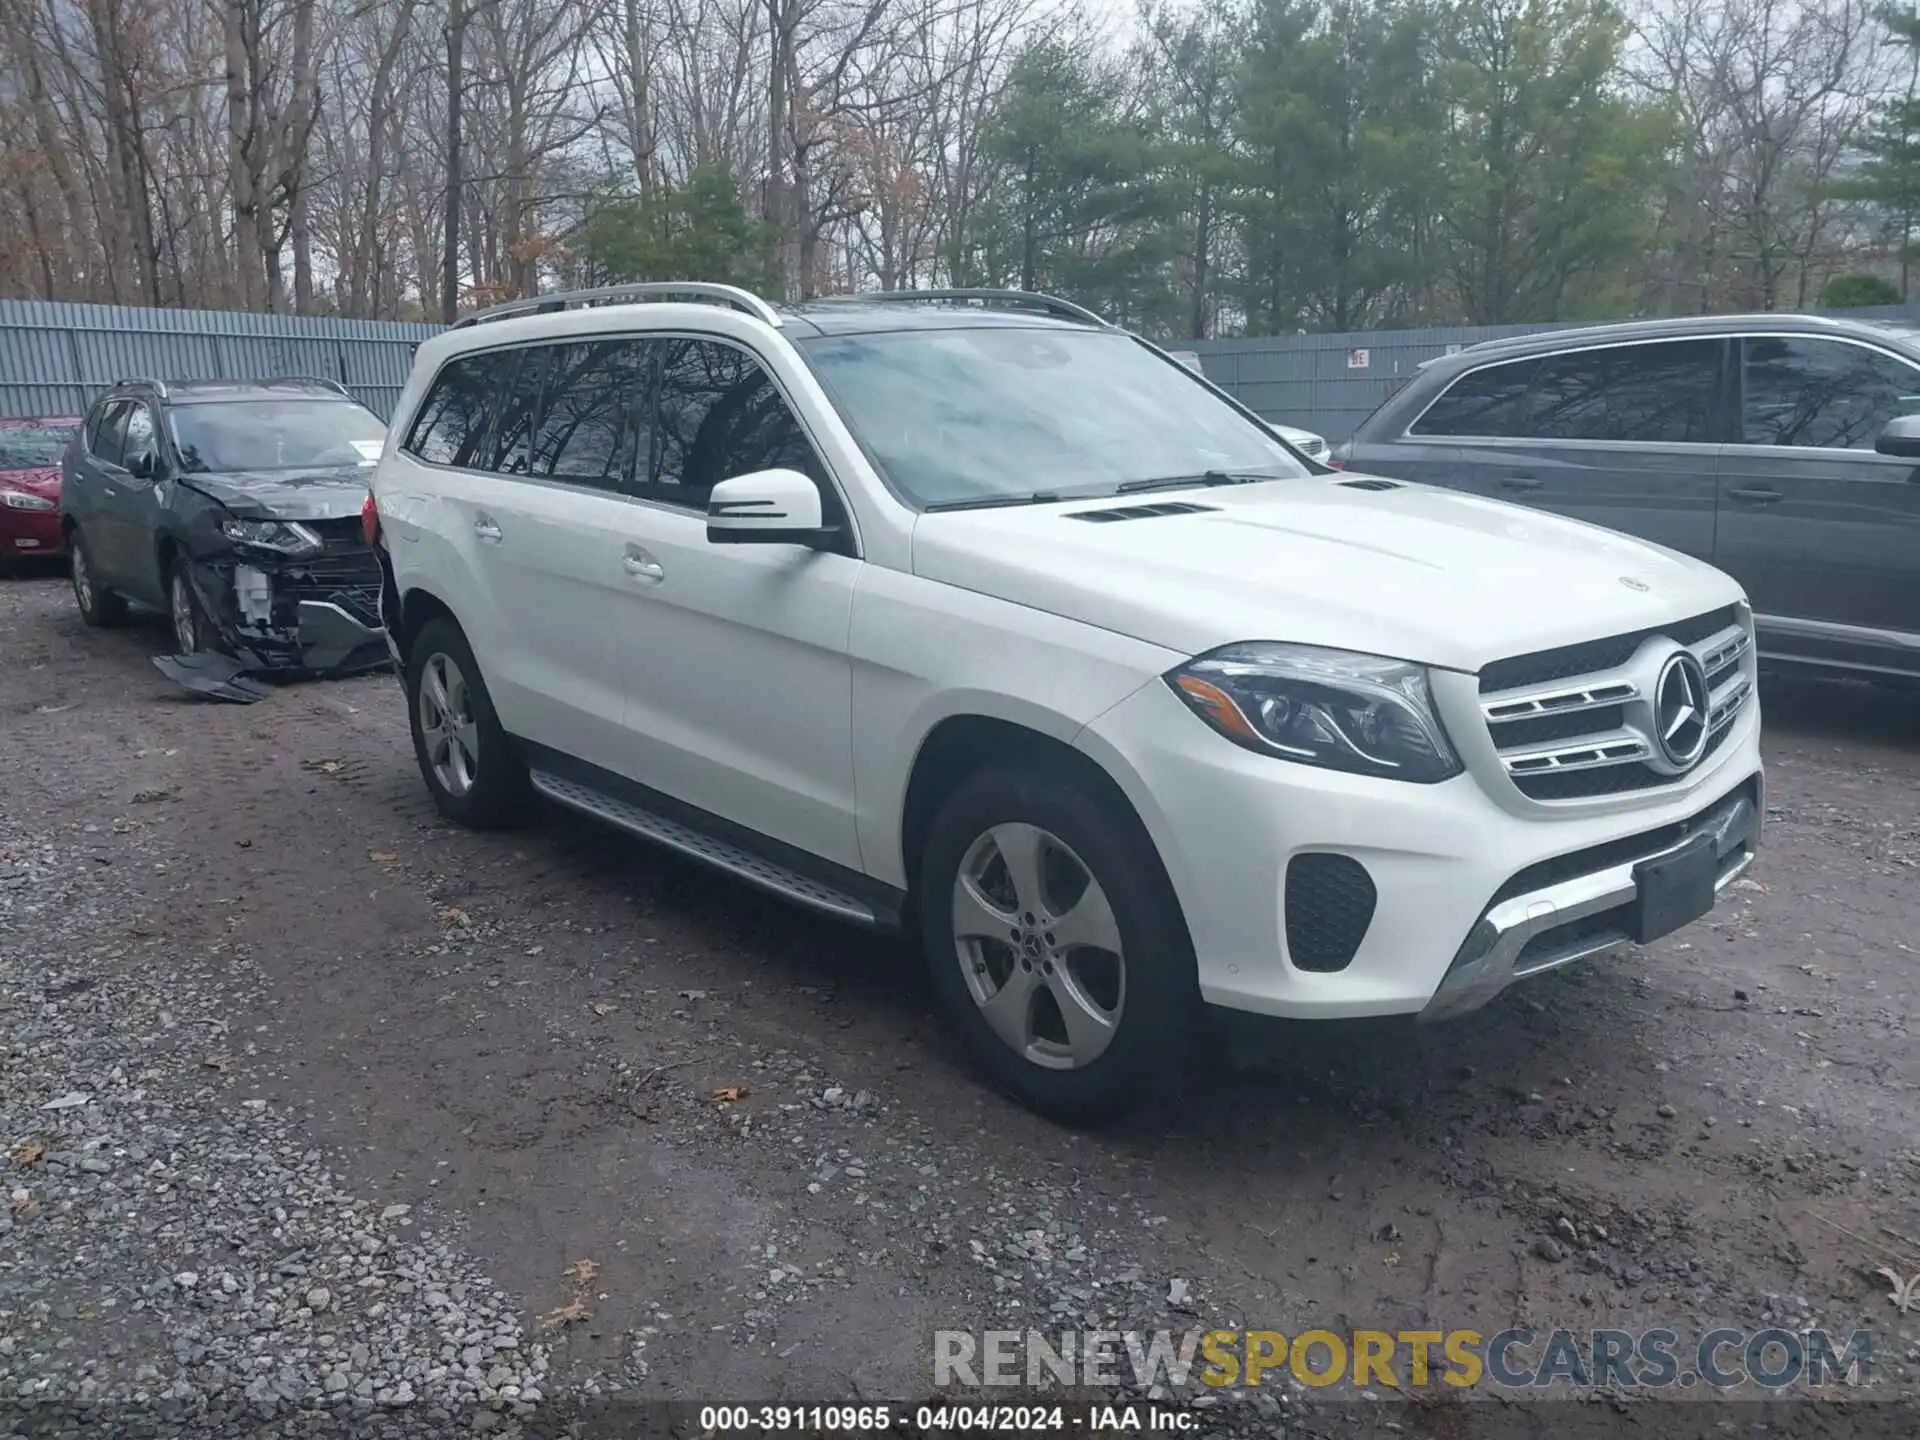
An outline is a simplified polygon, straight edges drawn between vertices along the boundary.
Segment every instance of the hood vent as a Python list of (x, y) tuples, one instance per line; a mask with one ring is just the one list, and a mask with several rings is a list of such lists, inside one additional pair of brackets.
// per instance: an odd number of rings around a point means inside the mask
[(1384, 491), (1403, 487), (1399, 482), (1375, 478), (1362, 478), (1337, 482), (1345, 487), (1368, 491)]
[(1215, 511), (1218, 507), (1187, 502), (1163, 502), (1092, 511), (1074, 512), (1068, 517), (1090, 523), (1104, 523)]

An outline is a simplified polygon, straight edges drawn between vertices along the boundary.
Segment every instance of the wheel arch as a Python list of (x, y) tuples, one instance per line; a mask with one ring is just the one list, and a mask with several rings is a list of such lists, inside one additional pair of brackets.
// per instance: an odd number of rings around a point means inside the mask
[(901, 816), (899, 839), (910, 896), (917, 890), (920, 866), (936, 815), (944, 801), (971, 776), (995, 764), (1025, 765), (1049, 774), (1070, 776), (1110, 803), (1133, 827), (1160, 869), (1169, 896), (1178, 907), (1177, 891), (1150, 829), (1120, 782), (1099, 761), (1065, 740), (1011, 720), (975, 713), (959, 713), (942, 718), (921, 741), (909, 774)]
[(452, 608), (435, 592), (423, 586), (416, 585), (402, 592), (400, 608), (400, 633), (397, 639), (402, 656), (410, 656), (413, 643), (422, 628), (433, 618), (446, 618), (459, 627), (460, 623)]

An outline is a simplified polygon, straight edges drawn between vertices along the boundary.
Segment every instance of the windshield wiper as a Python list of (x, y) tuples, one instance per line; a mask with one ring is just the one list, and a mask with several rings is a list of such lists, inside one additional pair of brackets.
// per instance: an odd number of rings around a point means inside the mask
[(934, 512), (966, 510), (1061, 502), (1073, 498), (1089, 498), (1085, 497), (1071, 497), (1054, 491), (1041, 491), (1026, 495), (988, 496), (933, 502), (924, 506), (923, 511)]
[(1193, 474), (1153, 478), (1124, 482), (1117, 486), (1114, 493), (1119, 494), (1197, 487), (1211, 487), (1262, 482), (1284, 477), (1262, 472), (1209, 470)]

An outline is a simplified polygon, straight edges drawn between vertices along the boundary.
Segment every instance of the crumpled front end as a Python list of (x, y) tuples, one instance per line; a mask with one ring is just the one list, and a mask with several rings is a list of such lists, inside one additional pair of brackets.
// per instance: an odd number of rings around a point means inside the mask
[(377, 669), (391, 661), (378, 609), (382, 572), (353, 520), (303, 521), (296, 528), (317, 543), (304, 553), (288, 553), (260, 545), (232, 543), (189, 557), (188, 573), (205, 617), (223, 647), (249, 672), (327, 676)]

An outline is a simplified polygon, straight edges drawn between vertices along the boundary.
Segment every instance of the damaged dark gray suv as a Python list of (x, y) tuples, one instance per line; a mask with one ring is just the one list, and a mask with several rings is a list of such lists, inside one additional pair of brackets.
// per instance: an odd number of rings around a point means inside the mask
[(385, 425), (334, 381), (298, 378), (253, 382), (128, 380), (115, 385), (94, 404), (62, 460), (61, 509), (76, 601), (88, 625), (118, 624), (130, 601), (155, 608), (171, 617), (178, 655), (155, 660), (163, 672), (195, 689), (239, 701), (258, 697), (249, 677), (260, 674), (337, 674), (378, 667), (388, 660), (377, 607), (381, 574), (360, 529), (368, 476), (384, 445)]

